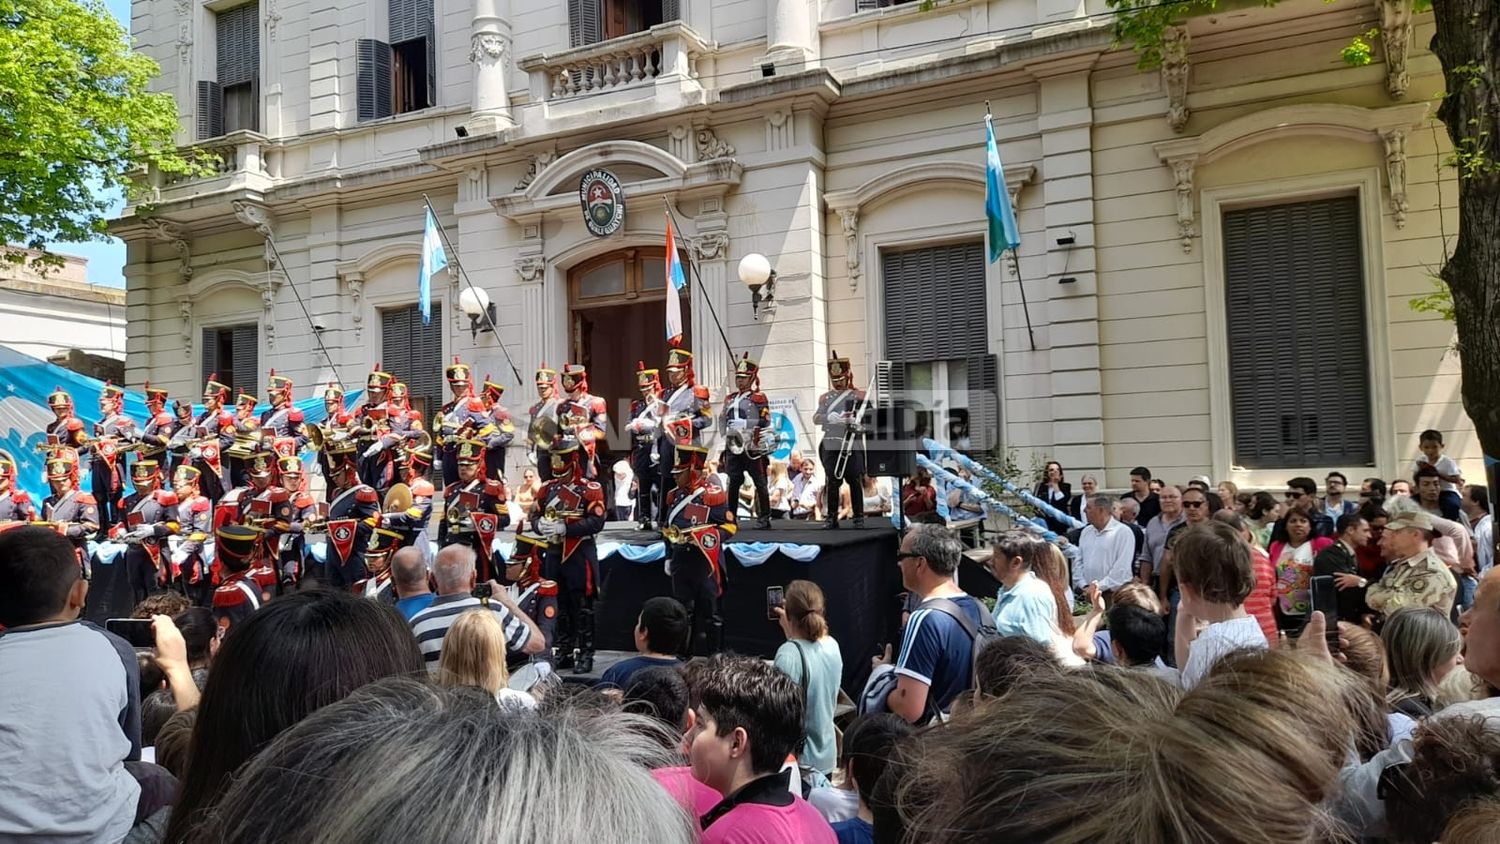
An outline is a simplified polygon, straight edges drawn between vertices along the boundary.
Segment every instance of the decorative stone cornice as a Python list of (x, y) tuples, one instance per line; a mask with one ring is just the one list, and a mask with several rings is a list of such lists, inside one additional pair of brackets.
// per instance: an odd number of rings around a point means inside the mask
[(1380, 26), (1385, 55), (1387, 91), (1393, 99), (1404, 99), (1410, 82), (1407, 67), (1407, 63), (1412, 40), (1413, 20), (1413, 0), (1373, 0), (1381, 21)]
[(515, 268), (518, 278), (522, 283), (531, 284), (541, 282), (544, 276), (546, 265), (546, 260), (544, 256), (539, 254), (520, 255), (515, 262)]
[(691, 239), (692, 252), (697, 261), (720, 260), (728, 257), (730, 238), (729, 232), (722, 230), (706, 232)]

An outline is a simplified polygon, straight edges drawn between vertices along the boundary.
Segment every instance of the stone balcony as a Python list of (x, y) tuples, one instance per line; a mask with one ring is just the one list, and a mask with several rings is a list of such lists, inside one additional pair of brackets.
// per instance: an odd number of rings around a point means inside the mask
[(545, 120), (608, 109), (640, 109), (642, 104), (653, 110), (678, 108), (702, 101), (703, 89), (702, 79), (712, 77), (712, 61), (718, 45), (705, 39), (683, 23), (676, 21), (655, 26), (648, 30), (552, 54), (541, 54), (520, 58), (517, 66), (529, 75), (529, 102), (525, 108), (541, 110), (540, 118)]
[(184, 150), (184, 156), (206, 166), (210, 172), (200, 175), (165, 173), (153, 168), (143, 175), (153, 203), (169, 203), (215, 194), (250, 192), (263, 192), (271, 187), (279, 169), (280, 150), (266, 136), (250, 131), (237, 131), (218, 138), (210, 139)]

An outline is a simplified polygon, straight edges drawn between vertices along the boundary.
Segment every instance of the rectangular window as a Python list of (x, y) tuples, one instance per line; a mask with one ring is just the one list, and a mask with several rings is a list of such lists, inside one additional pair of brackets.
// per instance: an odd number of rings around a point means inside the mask
[(680, 0), (568, 0), (570, 27), (570, 46), (582, 46), (647, 30), (654, 26), (680, 19)]
[(388, 40), (359, 39), (356, 46), (357, 120), (366, 121), (422, 110), (437, 105), (436, 78), (436, 39), (433, 0), (389, 0)]
[(444, 399), (442, 342), (443, 328), (442, 303), (432, 302), (430, 323), (424, 325), (419, 307), (415, 305), (381, 310), (380, 314), (382, 330), (382, 367), (408, 386), (413, 408), (421, 412), (424, 419), (428, 419)]
[(1368, 345), (1359, 197), (1346, 197), (1231, 210), (1223, 213), (1226, 313), (1235, 465), (1251, 469), (1291, 469), (1374, 465), (1370, 410)]
[(241, 390), (258, 395), (258, 376), (259, 372), (258, 353), (259, 325), (252, 323), (240, 325), (203, 328), (202, 333), (201, 378), (206, 382), (209, 377), (216, 374), (219, 381), (229, 386), (232, 392), (231, 400)]
[(881, 252), (886, 358), (904, 367), (904, 385), (918, 403), (930, 395), (929, 409), (917, 413), (925, 434), (970, 451), (988, 451), (999, 445), (998, 361), (989, 353), (983, 243), (973, 242), (917, 249)]
[(235, 131), (259, 131), (260, 56), (259, 47), (260, 16), (258, 2), (252, 2), (219, 12), (215, 16), (216, 48), (216, 80), (199, 80), (197, 88), (197, 131), (199, 139), (213, 138)]

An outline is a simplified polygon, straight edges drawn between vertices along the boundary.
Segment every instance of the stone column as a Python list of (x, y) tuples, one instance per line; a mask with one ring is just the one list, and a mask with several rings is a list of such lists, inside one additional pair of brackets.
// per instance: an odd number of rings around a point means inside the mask
[(477, 134), (502, 130), (514, 126), (506, 88), (506, 55), (510, 48), (511, 27), (507, 0), (476, 0), (471, 30), (471, 48), (468, 59), (474, 67), (472, 94), (472, 116), (466, 124), (470, 132)]
[(814, 34), (815, 8), (812, 0), (767, 0), (767, 37), (768, 53), (766, 59), (782, 69), (801, 69), (817, 58), (817, 41)]

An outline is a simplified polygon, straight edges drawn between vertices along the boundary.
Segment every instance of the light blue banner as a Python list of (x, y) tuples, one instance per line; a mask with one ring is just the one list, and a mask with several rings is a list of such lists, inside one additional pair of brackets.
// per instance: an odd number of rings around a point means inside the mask
[[(60, 387), (73, 397), (76, 416), (85, 423), (89, 432), (100, 419), (98, 400), (104, 382), (0, 346), (0, 447), (16, 460), (18, 486), (32, 495), (39, 510), (41, 501), (49, 494), (43, 456), (35, 447), (45, 442), (45, 427), (55, 418), (47, 404), (47, 396)], [(147, 414), (143, 392), (126, 391), (122, 410), (143, 429)], [(294, 402), (308, 422), (318, 422), (327, 418), (320, 395)], [(346, 407), (353, 407), (363, 392), (355, 391), (345, 395)], [(270, 406), (266, 404), (257, 406), (256, 417)], [(203, 411), (200, 403), (194, 406), (195, 416)], [(202, 398), (196, 389), (193, 396)]]

